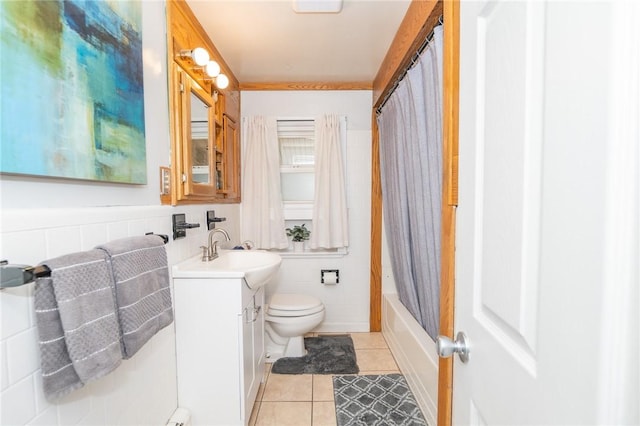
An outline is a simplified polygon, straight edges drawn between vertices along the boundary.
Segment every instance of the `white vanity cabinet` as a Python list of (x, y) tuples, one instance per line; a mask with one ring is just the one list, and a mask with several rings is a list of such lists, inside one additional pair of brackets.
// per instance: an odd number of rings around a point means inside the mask
[(178, 393), (178, 405), (191, 411), (192, 426), (209, 425), (247, 425), (259, 387), (264, 375), (264, 291), (262, 287), (257, 290), (251, 290), (242, 278), (174, 278), (175, 315)]

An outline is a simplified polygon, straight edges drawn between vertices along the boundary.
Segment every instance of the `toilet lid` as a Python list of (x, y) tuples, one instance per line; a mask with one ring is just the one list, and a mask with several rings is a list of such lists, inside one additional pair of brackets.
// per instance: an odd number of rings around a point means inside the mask
[(318, 299), (312, 296), (299, 294), (274, 294), (271, 299), (269, 306), (270, 310), (277, 311), (301, 311), (314, 310), (322, 306), (322, 302)]
[(285, 318), (294, 317), (298, 318), (303, 317), (310, 316), (324, 311), (324, 307), (322, 304), (313, 308), (302, 310), (280, 310), (274, 309), (267, 305), (267, 309), (265, 319), (270, 321), (274, 321), (278, 318)]

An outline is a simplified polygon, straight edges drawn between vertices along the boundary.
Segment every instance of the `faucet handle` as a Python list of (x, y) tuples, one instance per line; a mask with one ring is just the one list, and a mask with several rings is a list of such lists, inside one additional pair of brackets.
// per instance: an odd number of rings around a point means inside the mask
[(204, 246), (200, 246), (200, 247), (202, 250), (202, 255), (201, 259), (204, 263), (205, 262), (210, 260), (209, 252), (208, 251), (208, 247)]

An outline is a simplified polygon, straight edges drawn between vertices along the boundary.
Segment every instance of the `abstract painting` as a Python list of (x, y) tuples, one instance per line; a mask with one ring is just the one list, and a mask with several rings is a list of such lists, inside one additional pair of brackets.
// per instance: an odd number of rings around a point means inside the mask
[(0, 172), (5, 173), (142, 184), (147, 181), (144, 111), (141, 2), (122, 0), (1, 0), (0, 5), (0, 147)]

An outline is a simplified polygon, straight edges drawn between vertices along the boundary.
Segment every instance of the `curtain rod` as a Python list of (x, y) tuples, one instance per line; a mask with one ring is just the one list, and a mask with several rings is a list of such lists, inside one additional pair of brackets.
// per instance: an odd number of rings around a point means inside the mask
[(384, 97), (380, 105), (376, 110), (376, 115), (380, 114), (382, 109), (391, 96), (395, 91), (399, 84), (404, 78), (410, 69), (412, 69), (416, 62), (432, 40), (434, 36), (434, 31), (437, 26), (443, 25), (443, 16), (441, 15), (438, 20), (438, 24), (431, 30), (423, 42), (412, 57), (409, 63), (404, 70), (398, 77), (391, 88)]

